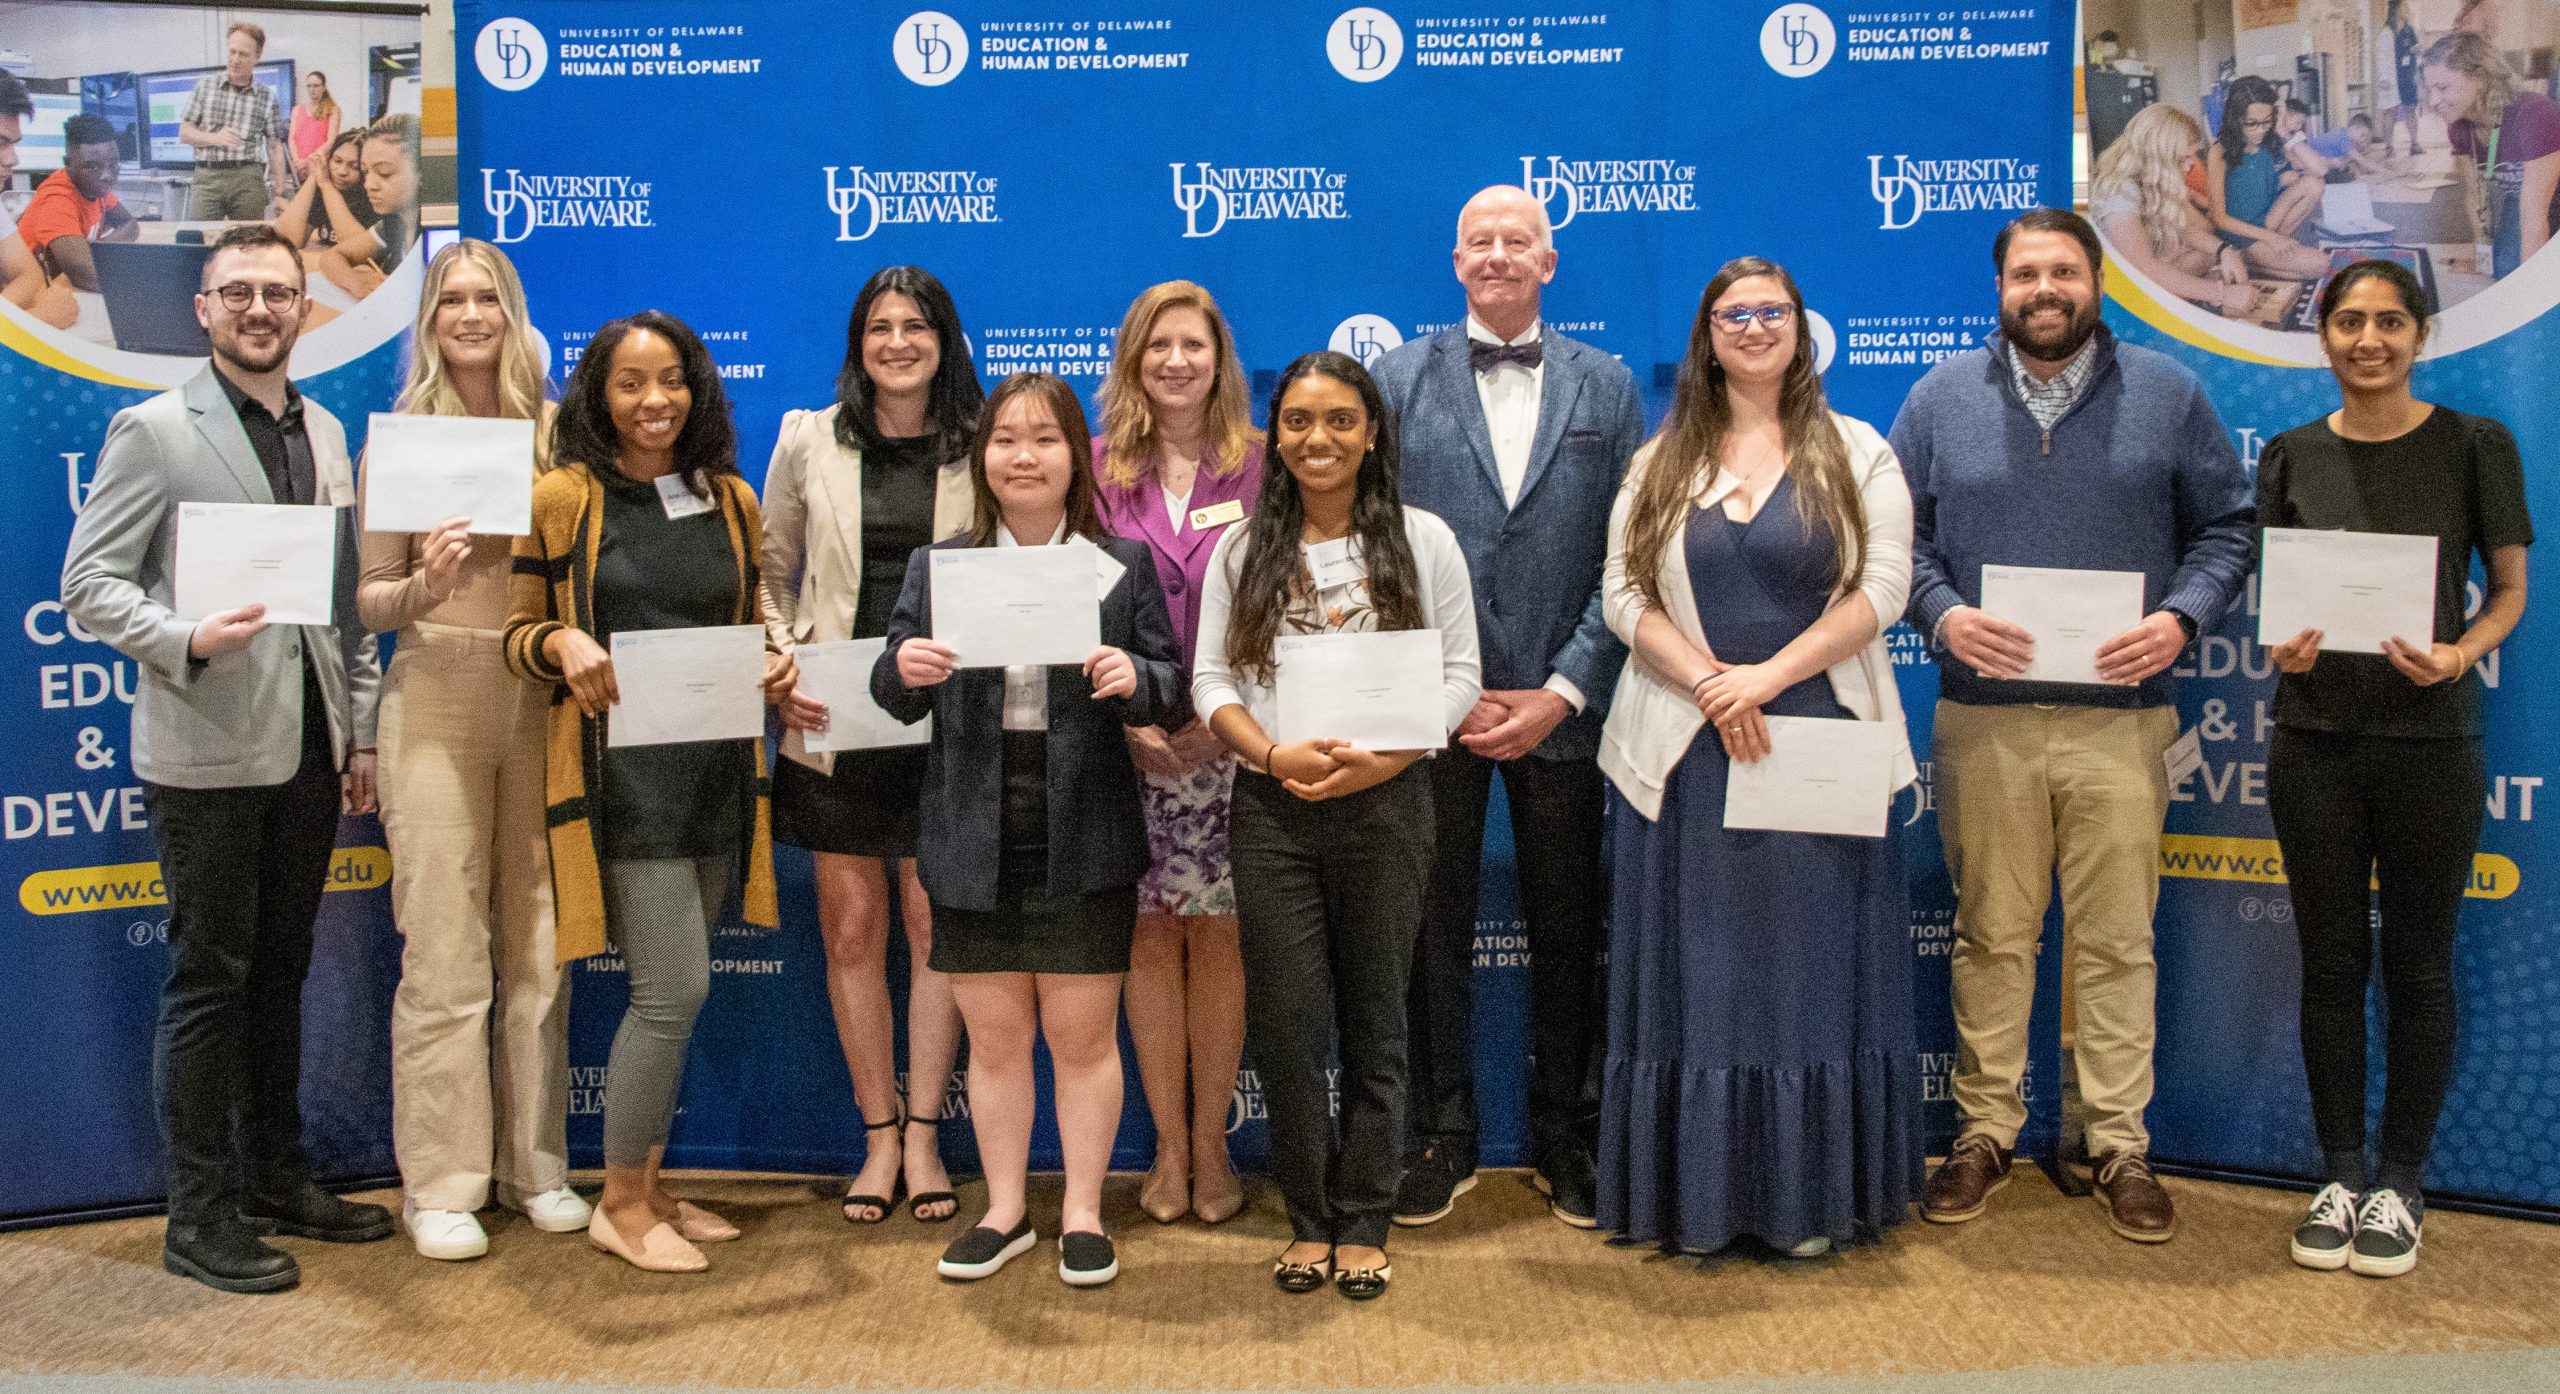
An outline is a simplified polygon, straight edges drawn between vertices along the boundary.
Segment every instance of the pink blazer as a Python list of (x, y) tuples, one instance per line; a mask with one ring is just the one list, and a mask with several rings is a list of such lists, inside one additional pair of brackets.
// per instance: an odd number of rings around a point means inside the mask
[(1169, 517), (1164, 494), (1152, 476), (1131, 487), (1117, 487), (1102, 475), (1103, 440), (1096, 436), (1091, 445), (1100, 512), (1106, 525), (1117, 535), (1149, 544), (1171, 618), (1180, 640), (1181, 661), (1187, 675), (1194, 660), (1200, 617), (1200, 598), (1210, 557), (1219, 538), (1235, 521), (1197, 529), (1189, 515), (1229, 500), (1241, 501), (1248, 517), (1257, 501), (1264, 470), (1264, 447), (1259, 441), (1250, 446), (1237, 473), (1222, 478), (1206, 463), (1198, 472), (1184, 522), (1178, 530)]

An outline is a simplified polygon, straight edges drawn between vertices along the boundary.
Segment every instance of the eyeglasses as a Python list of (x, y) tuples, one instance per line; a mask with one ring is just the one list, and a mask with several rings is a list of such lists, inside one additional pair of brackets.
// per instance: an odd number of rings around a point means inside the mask
[(1788, 324), (1794, 316), (1794, 307), (1784, 302), (1757, 306), (1739, 306), (1711, 312), (1710, 319), (1720, 329), (1729, 334), (1738, 335), (1746, 331), (1755, 321), (1764, 328), (1774, 330)]
[(235, 282), (215, 288), (212, 292), (225, 307), (235, 312), (247, 311), (254, 299), (262, 299), (268, 311), (280, 313), (290, 310), (305, 294), (300, 288), (278, 284), (259, 286)]

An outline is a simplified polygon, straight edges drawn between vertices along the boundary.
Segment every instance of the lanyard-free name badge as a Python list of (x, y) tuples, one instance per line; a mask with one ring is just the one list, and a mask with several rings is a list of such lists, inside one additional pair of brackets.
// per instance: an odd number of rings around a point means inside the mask
[(1305, 561), (1317, 592), (1325, 592), (1363, 580), (1367, 575), (1364, 558), (1358, 552), (1353, 538), (1346, 537), (1313, 544), (1301, 544)]
[(1238, 521), (1245, 516), (1242, 500), (1229, 500), (1224, 502), (1195, 509), (1189, 515), (1190, 526), (1197, 532)]
[(710, 511), (713, 506), (711, 500), (695, 493), (687, 483), (681, 471), (657, 477), (654, 482), (666, 515), (671, 521)]

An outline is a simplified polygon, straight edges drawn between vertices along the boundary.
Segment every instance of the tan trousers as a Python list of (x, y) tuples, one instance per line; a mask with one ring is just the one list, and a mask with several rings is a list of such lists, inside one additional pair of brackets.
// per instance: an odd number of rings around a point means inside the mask
[(379, 725), (381, 813), (394, 863), (393, 907), (406, 943), (391, 1019), (394, 1144), (409, 1201), (421, 1208), (472, 1212), (488, 1204), (493, 1173), (503, 1199), (518, 1201), (564, 1185), (568, 993), (554, 954), (555, 930), (545, 827), (544, 694), (506, 671), (497, 632), (418, 624), (403, 631), (385, 686)]
[(2159, 843), (2170, 794), (2162, 757), (2179, 730), (2174, 707), (2128, 710), (2070, 706), (1984, 706), (1942, 701), (1936, 706), (1934, 754), (1941, 833), (1959, 904), (1951, 972), (1960, 1051), (1953, 1091), (1965, 1128), (2012, 1146), (2028, 1112), (2018, 1092), (2026, 1067), (2038, 941), (2057, 871), (2072, 962), (2074, 1058), (2092, 1155), (2149, 1147), (2143, 1112), (2153, 1093), (2156, 967), (2152, 949)]

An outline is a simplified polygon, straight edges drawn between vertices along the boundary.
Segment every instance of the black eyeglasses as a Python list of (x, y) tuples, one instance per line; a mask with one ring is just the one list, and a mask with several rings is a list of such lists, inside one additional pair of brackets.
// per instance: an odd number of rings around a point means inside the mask
[(214, 288), (212, 292), (225, 307), (235, 312), (247, 311), (254, 299), (262, 299), (268, 311), (281, 313), (290, 310), (305, 294), (300, 288), (279, 284), (269, 284), (264, 287), (235, 282)]
[(1793, 318), (1794, 306), (1784, 303), (1774, 303), (1757, 306), (1739, 306), (1712, 312), (1709, 319), (1728, 334), (1740, 335), (1755, 321), (1765, 328), (1774, 330), (1788, 323)]

